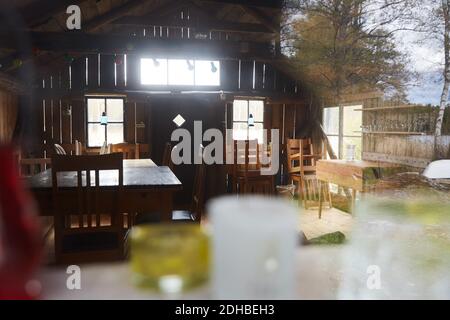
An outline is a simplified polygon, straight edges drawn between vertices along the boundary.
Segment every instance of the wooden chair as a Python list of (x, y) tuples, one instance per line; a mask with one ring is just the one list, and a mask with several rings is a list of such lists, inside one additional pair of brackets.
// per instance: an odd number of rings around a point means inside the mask
[(321, 158), (322, 154), (318, 155), (314, 154), (314, 150), (312, 142), (310, 138), (306, 139), (288, 139), (286, 145), (287, 171), (289, 175), (289, 182), (298, 184), (298, 193), (300, 197), (300, 200), (302, 200), (304, 188), (304, 177), (307, 175), (312, 174), (314, 175), (316, 171), (316, 160)]
[(19, 161), (19, 171), (21, 176), (25, 177), (29, 177), (44, 171), (50, 167), (51, 163), (51, 159), (49, 158), (21, 158)]
[(139, 159), (140, 155), (139, 146), (139, 144), (138, 144), (118, 143), (120, 144), (111, 144), (110, 147), (110, 152), (113, 153), (123, 153), (123, 158), (126, 159)]
[(267, 195), (274, 194), (274, 176), (268, 175), (262, 175), (261, 172), (262, 165), (260, 160), (260, 148), (257, 140), (234, 140), (234, 157), (231, 172), (233, 183), (233, 192), (241, 194), (255, 193)]
[[(327, 208), (331, 209), (332, 205), (331, 195), (328, 186), (320, 182), (314, 174), (310, 174), (303, 177), (303, 188), (302, 192), (303, 196), (303, 204), (305, 209), (318, 209), (319, 205), (320, 197), (325, 201), (322, 202), (322, 206), (326, 206)], [(321, 217), (319, 214), (319, 220)]]
[(177, 210), (173, 211), (172, 216), (172, 220), (179, 221), (191, 221), (200, 222), (202, 218), (203, 214), (204, 199), (205, 193), (205, 171), (206, 169), (204, 164), (197, 164), (194, 179), (192, 199), (190, 207), (188, 210)]
[(150, 146), (149, 144), (145, 144), (140, 143), (136, 144), (139, 146), (139, 159), (148, 158), (150, 158)]
[[(122, 215), (118, 211), (120, 200), (123, 196), (123, 153), (94, 156), (65, 156), (55, 155), (52, 159), (52, 178), (54, 209), (55, 255), (56, 263), (72, 263), (119, 259), (123, 257), (124, 224)], [(116, 170), (118, 174), (118, 183), (116, 188), (110, 189), (113, 194), (111, 198), (114, 202), (110, 207), (116, 210), (113, 212), (103, 212), (100, 200), (100, 179), (99, 172), (104, 170)], [(76, 172), (76, 182), (75, 191), (62, 187), (64, 179), (68, 172)], [(78, 200), (76, 206), (69, 208), (65, 204), (66, 198), (75, 196)], [(93, 170), (94, 176), (93, 182), (90, 175)], [(105, 215), (108, 219), (102, 219)]]
[(80, 142), (76, 140), (75, 143), (71, 144), (54, 144), (53, 146), (53, 150), (50, 150), (50, 155), (56, 154), (59, 155), (82, 155), (83, 153), (84, 148)]
[(174, 164), (171, 157), (172, 149), (172, 147), (170, 143), (166, 143), (164, 150), (162, 161), (162, 166), (166, 166), (170, 168), (173, 172), (174, 166)]

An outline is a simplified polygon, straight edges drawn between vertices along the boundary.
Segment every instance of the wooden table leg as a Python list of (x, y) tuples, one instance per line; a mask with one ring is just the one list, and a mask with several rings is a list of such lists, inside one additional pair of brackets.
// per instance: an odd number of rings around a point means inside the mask
[(352, 193), (351, 206), (351, 212), (353, 215), (355, 211), (356, 195), (356, 190), (354, 189), (352, 189)]
[(173, 196), (172, 192), (162, 192), (161, 195), (161, 199), (157, 200), (161, 202), (161, 210), (162, 218), (161, 216), (162, 221), (167, 222), (168, 222), (172, 221), (173, 201)]
[(318, 180), (319, 196), (319, 211), (318, 215), (319, 219), (321, 219), (322, 211), (322, 201), (323, 203), (322, 194), (322, 184), (321, 180)]

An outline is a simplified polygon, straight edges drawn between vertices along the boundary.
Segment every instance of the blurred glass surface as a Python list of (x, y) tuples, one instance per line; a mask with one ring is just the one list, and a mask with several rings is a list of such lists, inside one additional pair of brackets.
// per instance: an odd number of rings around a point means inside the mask
[(179, 224), (160, 224), (142, 225), (133, 227), (131, 235), (131, 267), (133, 274), (133, 281), (140, 287), (153, 289), (165, 294), (177, 293), (190, 288), (203, 284), (209, 277), (209, 238), (198, 224), (181, 223)]
[(213, 234), (213, 261), (212, 290), (214, 298), (221, 299), (291, 299), (295, 297), (295, 273), (296, 267), (295, 256), (298, 240), (298, 209), (281, 199), (271, 199), (255, 196), (237, 197), (231, 196), (216, 199), (211, 202), (208, 208), (208, 212), (211, 219)]
[(450, 204), (422, 194), (421, 197), (395, 200), (384, 198), (366, 198), (358, 205), (356, 213), (356, 221), (349, 246), (347, 246), (343, 259), (344, 265), (344, 272), (339, 295), (340, 299), (450, 299)]

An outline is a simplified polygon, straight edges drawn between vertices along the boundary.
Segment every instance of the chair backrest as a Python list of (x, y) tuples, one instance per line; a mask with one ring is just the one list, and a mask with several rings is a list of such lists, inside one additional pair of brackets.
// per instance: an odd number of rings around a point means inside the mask
[[(55, 155), (52, 159), (52, 183), (55, 202), (58, 202), (58, 194), (60, 191), (60, 185), (58, 177), (58, 173), (69, 172), (76, 172), (76, 185), (78, 200), (78, 207), (76, 211), (80, 215), (78, 223), (78, 227), (84, 227), (82, 215), (88, 215), (88, 228), (93, 226), (89, 216), (96, 216), (100, 209), (100, 203), (96, 203), (99, 194), (100, 180), (100, 171), (111, 170), (116, 170), (118, 173), (118, 190), (120, 191), (123, 186), (123, 153), (113, 153), (113, 154), (93, 156), (92, 155), (68, 156)], [(92, 182), (91, 172), (94, 172), (94, 179)], [(94, 207), (91, 202), (93, 196), (94, 200)], [(96, 219), (101, 218), (97, 215)]]
[(113, 153), (119, 153), (117, 152), (123, 153), (123, 158), (126, 159), (139, 159), (140, 152), (139, 149), (139, 144), (138, 144), (118, 143), (120, 144), (110, 144), (111, 148), (110, 152)]
[(44, 171), (50, 167), (51, 163), (51, 159), (49, 158), (21, 158), (19, 161), (19, 171), (21, 176), (26, 177), (32, 176), (39, 173)]
[[(62, 262), (64, 257), (70, 256), (82, 259), (96, 259), (96, 253), (101, 252), (103, 258), (108, 254), (116, 259), (123, 251), (122, 231), (124, 223), (119, 211), (119, 204), (122, 198), (123, 190), (123, 153), (105, 155), (95, 155), (67, 156), (55, 155), (52, 159), (52, 181), (54, 212), (55, 246), (55, 254), (57, 262)], [(112, 208), (113, 212), (105, 212), (102, 201), (104, 194), (101, 190), (100, 171), (117, 171), (117, 186), (111, 199), (115, 202), (107, 207)], [(76, 235), (93, 235), (93, 232), (98, 232), (96, 237), (90, 238), (88, 245), (93, 247), (84, 252), (67, 252), (65, 239), (71, 239)], [(105, 236), (108, 232), (113, 238), (105, 238), (114, 242), (113, 248), (108, 247), (108, 253), (103, 252), (98, 246), (104, 247), (104, 243), (91, 244), (90, 241), (98, 240), (98, 236)], [(76, 205), (68, 208), (66, 202), (69, 197), (76, 199)], [(73, 188), (67, 188), (67, 179), (74, 182)], [(105, 215), (109, 221), (104, 221)], [(76, 173), (75, 178), (72, 173)]]
[(143, 144), (139, 143), (137, 144), (139, 147), (139, 158), (149, 158), (150, 156), (150, 145), (148, 144)]
[(172, 147), (170, 143), (166, 143), (163, 154), (162, 162), (162, 166), (166, 166), (170, 168), (172, 171), (174, 168), (174, 163), (173, 163), (171, 155), (172, 151)]
[(197, 164), (194, 177), (193, 190), (192, 200), (191, 205), (191, 211), (195, 216), (195, 221), (201, 221), (203, 213), (203, 209), (205, 198), (205, 179), (206, 169), (205, 164)]
[(260, 152), (259, 147), (258, 140), (234, 140), (234, 146), (233, 153), (234, 151), (233, 168), (233, 173), (237, 174), (238, 171), (243, 173), (245, 177), (249, 170), (261, 170), (261, 165)]
[(318, 156), (314, 154), (314, 149), (311, 138), (307, 138), (305, 139), (287, 139), (286, 145), (286, 149), (287, 167), (288, 173), (296, 173), (301, 172), (305, 169), (309, 171), (315, 166), (316, 160), (316, 156)]
[(54, 144), (54, 151), (56, 155), (67, 155), (67, 153), (65, 149), (59, 144)]

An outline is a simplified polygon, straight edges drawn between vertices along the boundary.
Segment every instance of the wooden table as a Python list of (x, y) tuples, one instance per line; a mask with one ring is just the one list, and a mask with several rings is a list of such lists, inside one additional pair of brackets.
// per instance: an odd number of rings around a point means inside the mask
[[(66, 285), (69, 274), (65, 271), (68, 266), (43, 267), (37, 275), (37, 279), (41, 285), (41, 299), (48, 300), (58, 299), (66, 300), (79, 299), (84, 300), (97, 299), (101, 300), (106, 299), (139, 299), (143, 300), (154, 299), (171, 299), (196, 300), (215, 299), (210, 283), (180, 294), (173, 294), (163, 295), (151, 290), (137, 288), (132, 282), (132, 275), (129, 263), (123, 262), (117, 263), (109, 263), (81, 265), (81, 290), (68, 290)], [(343, 246), (305, 246), (298, 249), (295, 255), (296, 263), (295, 285), (296, 291), (292, 299), (334, 299), (338, 298), (339, 283), (343, 273), (342, 256)]]
[[(174, 174), (168, 167), (161, 166), (157, 167), (151, 159), (139, 159), (137, 160), (123, 160), (123, 180), (124, 196), (119, 206), (121, 212), (127, 213), (150, 212), (159, 211), (162, 215), (162, 219), (166, 221), (171, 221), (173, 206), (173, 194), (182, 189), (182, 184)], [(37, 202), (40, 214), (44, 216), (53, 216), (52, 179), (51, 169), (48, 169), (28, 179), (27, 182)], [(100, 178), (101, 202), (105, 212), (112, 211), (113, 199), (118, 181), (117, 173), (108, 171), (100, 171)], [(76, 172), (61, 173), (59, 180), (61, 183), (61, 187), (68, 188), (73, 187), (75, 193), (76, 179)], [(63, 202), (68, 209), (76, 206), (76, 197), (69, 194), (67, 194), (67, 200)]]
[[(320, 184), (320, 191), (322, 190), (322, 182), (331, 183), (336, 184), (343, 187), (352, 189), (352, 213), (354, 207), (356, 192), (366, 192), (376, 183), (378, 179), (394, 174), (403, 170), (403, 168), (396, 164), (381, 162), (358, 160), (354, 161), (338, 160), (332, 159), (334, 160), (318, 160), (316, 167), (316, 174)], [(322, 205), (322, 200), (321, 193), (323, 192), (319, 192), (319, 218), (321, 217)]]

